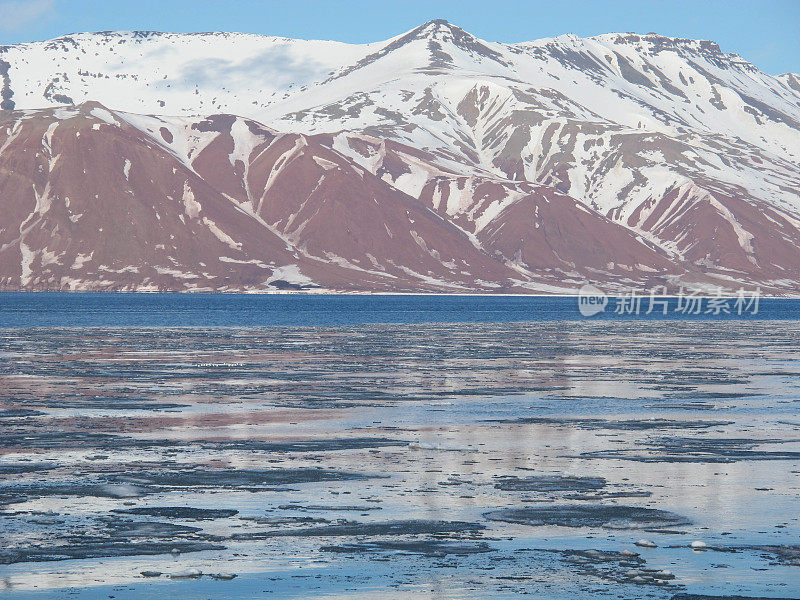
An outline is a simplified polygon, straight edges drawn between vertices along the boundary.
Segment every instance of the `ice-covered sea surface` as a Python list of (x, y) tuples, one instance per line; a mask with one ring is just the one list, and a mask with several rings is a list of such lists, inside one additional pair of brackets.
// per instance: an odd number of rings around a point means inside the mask
[(551, 321), (341, 325), (325, 327), (0, 328), (0, 596), (12, 599), (64, 598), (93, 599), (409, 598), (674, 599), (702, 597), (800, 598), (800, 321)]

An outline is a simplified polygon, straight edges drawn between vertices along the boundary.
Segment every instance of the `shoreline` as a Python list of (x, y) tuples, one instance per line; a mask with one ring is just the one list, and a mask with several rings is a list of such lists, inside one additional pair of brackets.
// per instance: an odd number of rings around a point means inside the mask
[[(332, 291), (319, 292), (297, 291), (205, 291), (131, 291), (105, 290), (0, 290), (0, 297), (11, 294), (30, 294), (34, 295), (55, 294), (78, 295), (82, 294), (151, 295), (197, 296), (201, 295), (214, 296), (338, 296), (346, 297), (361, 296), (446, 297), (477, 297), (488, 298), (492, 297), (547, 298), (579, 298), (581, 294), (551, 294), (541, 293), (521, 294), (511, 293), (449, 292), (354, 292)], [(774, 295), (759, 293), (760, 300), (800, 300), (800, 293), (793, 295)], [(705, 295), (699, 294), (693, 295), (685, 294), (683, 298), (730, 298), (735, 299), (737, 295)], [(676, 294), (658, 294), (653, 298), (681, 298)], [(607, 298), (623, 298), (626, 294), (606, 293)], [(650, 297), (649, 293), (637, 294), (637, 298), (646, 299)]]

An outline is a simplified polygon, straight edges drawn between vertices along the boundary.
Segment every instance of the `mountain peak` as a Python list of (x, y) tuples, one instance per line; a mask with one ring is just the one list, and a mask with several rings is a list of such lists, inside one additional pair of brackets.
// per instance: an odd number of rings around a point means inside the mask
[(346, 76), (360, 69), (373, 64), (384, 57), (396, 52), (407, 52), (409, 45), (424, 47), (424, 52), (420, 54), (425, 62), (419, 68), (432, 70), (436, 72), (453, 68), (455, 55), (459, 52), (466, 54), (473, 58), (488, 59), (507, 66), (502, 54), (471, 34), (443, 19), (433, 19), (391, 40), (379, 50), (366, 56), (354, 64), (339, 71), (327, 79), (324, 83)]
[(418, 33), (420, 37), (433, 35), (443, 33), (453, 33), (457, 32), (462, 33), (466, 33), (463, 29), (450, 23), (450, 22), (445, 19), (434, 19), (424, 23), (413, 30), (413, 31)]
[(98, 108), (101, 109), (108, 110), (108, 108), (100, 102), (95, 100), (88, 99), (73, 106), (82, 112), (89, 112), (94, 109)]
[(404, 42), (415, 40), (426, 40), (430, 49), (435, 55), (431, 66), (442, 66), (448, 63), (450, 58), (442, 49), (442, 44), (450, 45), (473, 56), (480, 56), (500, 63), (505, 64), (501, 54), (481, 40), (465, 30), (451, 23), (445, 19), (435, 19), (424, 23), (400, 38)]
[(406, 36), (413, 39), (434, 39), (440, 41), (452, 41), (458, 43), (466, 40), (473, 41), (479, 40), (475, 36), (458, 26), (451, 23), (445, 19), (434, 19), (428, 21), (408, 32)]

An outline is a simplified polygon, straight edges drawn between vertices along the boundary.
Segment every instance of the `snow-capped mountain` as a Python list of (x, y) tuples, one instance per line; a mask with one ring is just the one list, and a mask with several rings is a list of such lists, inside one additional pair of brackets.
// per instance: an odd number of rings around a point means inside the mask
[(439, 19), (384, 42), (359, 45), (224, 33), (109, 32), (71, 35), (46, 42), (0, 47), (0, 206), (0, 279), (5, 287), (122, 287), (134, 289), (262, 289), (278, 286), (395, 290), (555, 291), (573, 289), (586, 280), (617, 287), (690, 284), (761, 285), (776, 293), (791, 293), (800, 278), (800, 76), (770, 76), (711, 42), (629, 34), (611, 34), (583, 39), (570, 35), (518, 44), (489, 43)]

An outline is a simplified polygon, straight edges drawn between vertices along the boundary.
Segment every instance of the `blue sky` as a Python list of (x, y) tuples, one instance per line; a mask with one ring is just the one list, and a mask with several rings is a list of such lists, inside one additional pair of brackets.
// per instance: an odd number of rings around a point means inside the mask
[(186, 32), (195, 31), (239, 31), (300, 38), (331, 39), (349, 42), (377, 41), (391, 37), (433, 18), (445, 18), (479, 37), (492, 41), (516, 42), (571, 33), (586, 36), (615, 31), (656, 32), (664, 35), (708, 39), (719, 42), (723, 50), (738, 53), (768, 73), (800, 72), (800, 0), (429, 0), (232, 0), (228, 2), (208, 0), (151, 0), (127, 1), (103, 0), (0, 0), (0, 44), (46, 39), (78, 31), (137, 29)]

